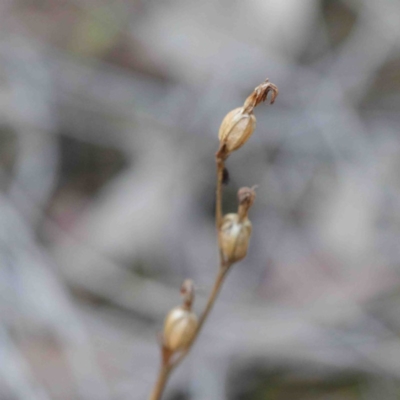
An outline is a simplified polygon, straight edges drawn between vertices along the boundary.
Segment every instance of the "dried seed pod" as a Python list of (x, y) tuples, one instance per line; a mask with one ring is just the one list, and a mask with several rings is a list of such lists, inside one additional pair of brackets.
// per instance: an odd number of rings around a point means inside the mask
[(164, 346), (169, 350), (173, 352), (185, 349), (190, 343), (198, 327), (198, 320), (195, 314), (183, 306), (178, 306), (170, 311), (165, 320), (163, 337), (164, 339)]
[(232, 213), (224, 216), (220, 231), (220, 240), (222, 252), (226, 261), (230, 263), (236, 262), (242, 259), (246, 256), (249, 242), (252, 230), (252, 225), (250, 221), (247, 217), (242, 217), (238, 214)]
[(266, 81), (256, 87), (244, 103), (243, 107), (237, 108), (228, 113), (223, 120), (219, 130), (219, 135), (221, 156), (225, 158), (232, 152), (243, 146), (244, 144), (250, 137), (254, 131), (256, 126), (256, 119), (253, 113), (255, 107), (266, 100), (269, 93), (271, 93), (270, 104), (274, 102), (278, 94), (278, 88), (267, 79)]
[(256, 117), (251, 113), (245, 112), (243, 107), (240, 107), (233, 110), (228, 113), (223, 120), (219, 130), (219, 135), (220, 145), (226, 144), (226, 150), (228, 154), (240, 148), (250, 137), (254, 131), (256, 126)]
[(220, 241), (222, 252), (226, 261), (230, 263), (233, 263), (242, 259), (246, 256), (249, 242), (252, 230), (252, 225), (248, 217), (248, 211), (254, 202), (256, 195), (254, 188), (243, 187), (238, 190), (238, 202), (239, 200), (238, 212), (225, 215), (222, 221), (220, 232)]

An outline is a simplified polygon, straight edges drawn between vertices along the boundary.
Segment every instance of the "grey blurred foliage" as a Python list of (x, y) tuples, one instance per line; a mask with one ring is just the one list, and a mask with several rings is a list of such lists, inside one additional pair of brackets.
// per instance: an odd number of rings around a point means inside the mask
[(0, 398), (6, 400), (119, 400), (146, 399), (154, 380), (158, 364), (157, 335), (165, 315), (179, 300), (178, 288), (183, 278), (193, 278), (198, 287), (197, 309), (203, 304), (216, 272), (217, 258), (213, 217), (215, 180), (214, 155), (220, 121), (229, 110), (240, 105), (254, 87), (267, 77), (281, 89), (275, 105), (256, 109), (258, 129), (245, 147), (227, 161), (232, 180), (226, 190), (226, 210), (235, 209), (235, 191), (241, 186), (259, 184), (257, 202), (251, 214), (254, 231), (248, 258), (234, 267), (221, 296), (193, 352), (171, 380), (164, 398), (201, 400), (306, 399), (398, 399), (400, 395), (400, 245), (400, 3), (395, 1), (351, 0), (150, 1), (136, 0), (4, 0), (0, 1), (0, 356)]

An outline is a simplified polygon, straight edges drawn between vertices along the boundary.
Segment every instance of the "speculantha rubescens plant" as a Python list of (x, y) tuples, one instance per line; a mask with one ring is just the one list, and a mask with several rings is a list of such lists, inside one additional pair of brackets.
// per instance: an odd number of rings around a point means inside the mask
[(225, 162), (230, 155), (241, 148), (248, 140), (255, 130), (256, 120), (253, 109), (266, 100), (270, 92), (270, 104), (273, 104), (278, 94), (278, 88), (267, 79), (263, 83), (257, 86), (241, 107), (236, 108), (228, 113), (223, 120), (219, 132), (219, 147), (215, 157), (217, 169), (216, 207), (215, 220), (218, 240), (219, 256), (219, 264), (217, 276), (205, 307), (199, 318), (192, 310), (192, 305), (194, 301), (194, 285), (192, 280), (185, 280), (181, 288), (182, 304), (172, 309), (166, 317), (160, 341), (161, 355), (161, 364), (157, 380), (150, 396), (149, 400), (160, 400), (170, 374), (185, 357), (193, 345), (208, 315), (214, 304), (228, 271), (233, 264), (241, 260), (246, 256), (252, 229), (252, 225), (248, 217), (248, 213), (255, 199), (255, 188), (243, 187), (238, 191), (238, 208), (237, 213), (232, 213), (222, 216), (222, 195), (223, 183), (226, 173)]

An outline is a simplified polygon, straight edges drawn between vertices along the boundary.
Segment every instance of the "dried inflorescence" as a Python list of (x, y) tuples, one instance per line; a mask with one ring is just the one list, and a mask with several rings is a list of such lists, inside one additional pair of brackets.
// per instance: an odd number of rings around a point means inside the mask
[(238, 214), (242, 216), (242, 217), (246, 216), (247, 218), (247, 213), (250, 208), (253, 204), (255, 200), (256, 194), (255, 190), (256, 186), (251, 187), (253, 188), (246, 187), (242, 187), (238, 192), (238, 201), (239, 203)]
[(250, 96), (246, 100), (244, 104), (244, 111), (249, 113), (253, 112), (254, 108), (266, 100), (269, 93), (271, 92), (270, 104), (273, 104), (279, 92), (277, 86), (273, 84), (266, 79), (263, 83), (256, 87)]
[(192, 280), (186, 280), (181, 287), (182, 305), (174, 308), (169, 312), (165, 320), (162, 338), (162, 363), (158, 380), (151, 395), (150, 400), (159, 400), (161, 396), (170, 372), (184, 357), (190, 349), (210, 311), (220, 290), (229, 267), (246, 256), (252, 229), (252, 225), (248, 217), (248, 212), (255, 199), (255, 188), (242, 187), (238, 192), (238, 208), (237, 213), (231, 213), (222, 217), (222, 185), (228, 183), (229, 175), (224, 162), (232, 152), (242, 147), (252, 134), (256, 125), (256, 120), (253, 111), (256, 106), (267, 99), (269, 93), (271, 93), (270, 104), (274, 102), (278, 94), (278, 88), (267, 80), (257, 87), (245, 101), (243, 107), (237, 108), (228, 113), (222, 122), (219, 132), (220, 145), (216, 155), (217, 173), (216, 222), (220, 255), (220, 264), (218, 274), (204, 310), (198, 320), (192, 309), (194, 298), (194, 285)]

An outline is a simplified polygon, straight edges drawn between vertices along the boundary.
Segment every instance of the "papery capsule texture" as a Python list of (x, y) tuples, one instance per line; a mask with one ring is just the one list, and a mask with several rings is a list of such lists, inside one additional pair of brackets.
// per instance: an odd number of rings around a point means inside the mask
[(245, 113), (243, 107), (239, 107), (229, 112), (222, 121), (219, 131), (219, 139), (221, 145), (225, 144), (228, 153), (232, 152), (240, 148), (250, 137), (254, 131), (256, 126), (256, 117), (251, 113)]
[(176, 351), (185, 349), (189, 344), (197, 330), (198, 322), (197, 316), (192, 312), (180, 306), (171, 310), (165, 319), (164, 330), (164, 344), (170, 351)]
[(241, 260), (246, 256), (252, 229), (252, 225), (249, 219), (247, 217), (240, 222), (238, 214), (232, 213), (224, 216), (221, 227), (220, 232), (221, 247), (225, 259), (231, 263)]

